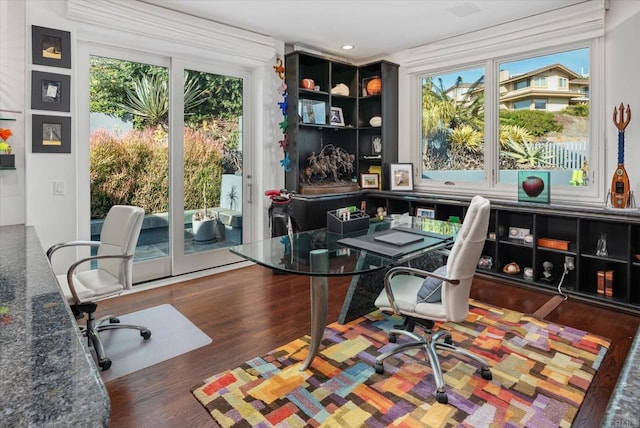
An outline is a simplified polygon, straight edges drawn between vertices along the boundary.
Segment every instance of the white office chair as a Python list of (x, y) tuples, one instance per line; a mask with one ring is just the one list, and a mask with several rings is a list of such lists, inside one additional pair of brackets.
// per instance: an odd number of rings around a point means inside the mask
[[(451, 335), (447, 330), (440, 330), (433, 335), (431, 331), (435, 321), (452, 322), (460, 322), (466, 319), (469, 309), (469, 294), (478, 261), (482, 251), (487, 233), (490, 213), (490, 202), (480, 196), (475, 196), (472, 200), (447, 261), (445, 272), (436, 273), (408, 267), (398, 267), (390, 269), (385, 275), (384, 289), (375, 301), (375, 305), (384, 311), (388, 311), (404, 316), (404, 324), (390, 330), (389, 340), (395, 343), (397, 334), (405, 335), (415, 340), (381, 354), (376, 360), (375, 365), (376, 373), (384, 373), (383, 362), (386, 358), (409, 349), (423, 348), (426, 354), (425, 360), (431, 364), (437, 388), (436, 393), (437, 401), (444, 404), (448, 402), (443, 377), (436, 350), (440, 349), (460, 354), (480, 365), (482, 378), (489, 380), (492, 378), (488, 362), (473, 354), (452, 344)], [(422, 326), (425, 331), (423, 336), (413, 333), (415, 324)], [(441, 301), (433, 297), (441, 291)], [(424, 298), (417, 297), (420, 291)], [(433, 287), (435, 279), (437, 287)], [(430, 291), (424, 289), (431, 287)]]
[[(152, 335), (147, 328), (140, 326), (119, 324), (119, 320), (111, 315), (95, 320), (94, 315), (97, 308), (97, 300), (116, 295), (132, 287), (132, 260), (144, 217), (144, 210), (138, 207), (115, 205), (109, 211), (104, 221), (99, 241), (74, 241), (57, 244), (48, 249), (47, 256), (50, 262), (54, 252), (62, 248), (78, 246), (90, 246), (97, 247), (97, 255), (79, 260), (71, 265), (66, 274), (57, 277), (60, 286), (77, 320), (81, 318), (85, 312), (88, 317), (85, 326), (80, 328), (88, 339), (89, 346), (94, 348), (98, 360), (98, 364), (104, 371), (111, 367), (111, 360), (106, 357), (103, 345), (99, 336), (99, 331), (124, 328), (138, 330), (145, 341)], [(75, 271), (82, 264), (96, 261), (98, 268), (79, 272)]]

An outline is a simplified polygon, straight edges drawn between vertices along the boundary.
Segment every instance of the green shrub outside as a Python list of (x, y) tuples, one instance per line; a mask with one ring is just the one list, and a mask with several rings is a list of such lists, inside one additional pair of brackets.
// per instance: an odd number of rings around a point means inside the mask
[(511, 110), (501, 109), (499, 114), (500, 116), (500, 125), (513, 125), (522, 127), (529, 131), (534, 137), (544, 136), (550, 132), (557, 132), (562, 131), (562, 126), (557, 122), (553, 113), (545, 111), (535, 110)]
[[(111, 206), (118, 204), (134, 205), (142, 207), (147, 214), (168, 211), (168, 140), (166, 131), (160, 127), (131, 131), (120, 137), (101, 129), (93, 132), (90, 139), (90, 163), (91, 219), (103, 219)], [(185, 210), (201, 209), (203, 205), (203, 182), (208, 207), (219, 206), (224, 139), (220, 137), (228, 132), (217, 129), (213, 133), (210, 128), (196, 130), (184, 127), (184, 175), (185, 191), (184, 200)]]

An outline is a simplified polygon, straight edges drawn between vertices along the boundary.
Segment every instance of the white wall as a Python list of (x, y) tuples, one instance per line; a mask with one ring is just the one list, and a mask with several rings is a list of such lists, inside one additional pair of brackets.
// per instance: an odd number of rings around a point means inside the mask
[(15, 121), (0, 121), (0, 128), (10, 128), (13, 134), (8, 141), (12, 147), (16, 160), (16, 170), (6, 170), (0, 171), (0, 225), (24, 223), (25, 214), (25, 166), (24, 162), (25, 146), (25, 108), (24, 101), (25, 97), (24, 82), (25, 70), (24, 3), (7, 0), (0, 0), (0, 117), (15, 119)]
[(614, 124), (612, 119), (614, 107), (618, 106), (622, 102), (631, 108), (632, 118), (625, 131), (625, 166), (629, 175), (631, 188), (635, 195), (636, 201), (640, 203), (640, 131), (640, 46), (638, 42), (640, 38), (640, 2), (625, 0), (612, 0), (607, 14), (605, 39), (606, 69), (605, 76), (606, 86), (605, 90), (606, 100), (605, 115), (606, 125), (606, 177), (605, 187), (609, 189), (612, 176), (617, 165), (617, 152), (618, 131)]
[[(180, 36), (167, 36), (171, 40), (160, 40), (144, 33), (146, 22), (122, 29), (124, 19), (112, 20), (106, 8), (141, 5), (140, 15), (161, 21), (154, 27), (166, 32), (167, 20), (176, 23), (175, 17), (153, 6), (138, 3), (92, 2), (57, 0), (34, 0), (26, 1), (0, 0), (0, 109), (21, 110), (14, 125), (12, 141), (18, 164), (17, 171), (0, 171), (0, 225), (19, 224), (35, 225), (44, 248), (61, 241), (89, 238), (89, 206), (87, 165), (78, 148), (88, 144), (88, 134), (77, 130), (85, 112), (79, 110), (77, 99), (82, 89), (78, 87), (78, 70), (86, 65), (78, 61), (78, 44), (86, 41), (181, 58), (233, 64), (250, 70), (255, 79), (252, 83), (252, 111), (254, 118), (252, 130), (253, 159), (244, 159), (253, 165), (253, 211), (258, 213), (252, 233), (255, 237), (267, 236), (268, 232), (266, 189), (283, 187), (284, 177), (279, 161), (283, 155), (277, 141), (281, 139), (278, 124), (281, 120), (277, 102), (282, 100), (277, 90), (280, 82), (272, 68), (277, 54), (284, 53), (284, 43), (267, 37), (181, 15), (181, 25), (189, 29), (186, 43), (180, 43)], [(66, 113), (30, 111), (29, 88), (31, 69), (71, 75), (71, 113)], [(31, 113), (72, 116), (72, 154), (33, 154), (30, 147)], [(71, 32), (72, 68), (66, 69), (31, 64), (31, 28), (32, 24)], [(65, 182), (64, 196), (53, 196), (54, 182)], [(237, 47), (235, 52), (215, 51), (216, 43), (221, 46)], [(87, 15), (86, 20), (81, 16), (68, 17), (68, 8)], [(205, 40), (211, 31), (217, 31), (218, 40)], [(203, 49), (204, 44), (214, 47), (208, 50)], [(92, 16), (98, 22), (90, 22)], [(59, 260), (64, 265), (68, 260)]]

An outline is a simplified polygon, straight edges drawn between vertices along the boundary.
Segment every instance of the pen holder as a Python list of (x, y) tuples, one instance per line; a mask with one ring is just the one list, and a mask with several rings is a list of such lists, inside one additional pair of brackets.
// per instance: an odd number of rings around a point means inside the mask
[(336, 210), (327, 211), (327, 231), (341, 235), (369, 228), (368, 227), (370, 218), (366, 213), (360, 210), (353, 211), (349, 213), (349, 219), (344, 220), (338, 216)]

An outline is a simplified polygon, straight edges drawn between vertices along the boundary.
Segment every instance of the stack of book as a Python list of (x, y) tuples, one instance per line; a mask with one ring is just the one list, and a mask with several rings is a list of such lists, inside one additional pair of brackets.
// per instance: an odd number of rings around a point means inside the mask
[(613, 286), (614, 270), (598, 270), (597, 273), (597, 293), (609, 297), (613, 297)]

